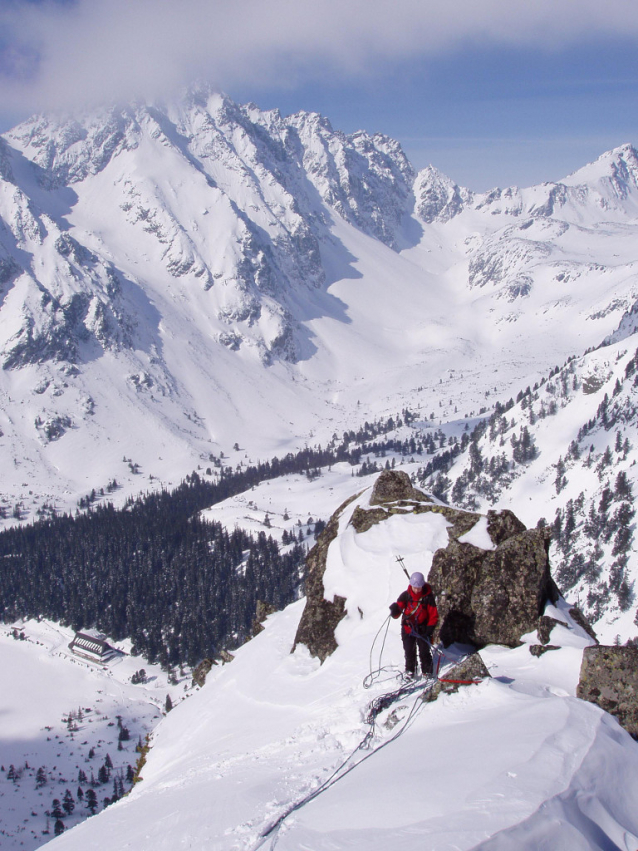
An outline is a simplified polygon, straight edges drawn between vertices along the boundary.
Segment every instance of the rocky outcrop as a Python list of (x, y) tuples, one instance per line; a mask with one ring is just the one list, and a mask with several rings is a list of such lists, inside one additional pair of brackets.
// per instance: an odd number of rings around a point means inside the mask
[(570, 617), (598, 644), (598, 640), (595, 632), (590, 624), (579, 609), (576, 607), (572, 607), (569, 612)]
[(547, 601), (557, 602), (558, 591), (551, 577), (547, 552), (549, 537), (544, 529), (515, 531), (520, 528), (508, 511), (504, 517), (491, 516), (492, 528), (498, 528), (501, 541), (494, 550), (484, 550), (470, 543), (452, 540), (447, 548), (436, 551), (428, 580), (435, 593), (439, 610), (439, 623), (435, 636), (447, 646), (455, 641), (481, 647), (491, 643), (518, 646), (522, 635), (536, 629)]
[(560, 646), (549, 644), (535, 644), (529, 646), (529, 650), (532, 655), (538, 658), (543, 655), (547, 652), (560, 649)]
[(264, 630), (263, 623), (269, 615), (277, 611), (276, 607), (269, 603), (258, 599), (256, 606), (256, 610), (251, 629), (251, 638), (254, 637)]
[(318, 657), (322, 662), (336, 650), (337, 644), (334, 634), (336, 627), (345, 614), (345, 598), (336, 595), (331, 602), (324, 598), (323, 576), (325, 571), (328, 548), (338, 534), (339, 520), (344, 510), (357, 496), (354, 496), (341, 505), (339, 509), (333, 514), (325, 528), (320, 534), (315, 545), (309, 553), (306, 562), (307, 573), (305, 586), (306, 596), (306, 605), (297, 630), (292, 650), (293, 653), (298, 644), (304, 644), (313, 656)]
[(577, 694), (578, 697), (596, 704), (617, 718), (619, 722), (634, 738), (638, 738), (638, 648), (594, 645), (584, 649)]
[(411, 500), (419, 502), (433, 503), (433, 500), (414, 487), (409, 477), (405, 472), (393, 470), (382, 473), (376, 480), (370, 499), (371, 506)]
[(193, 669), (192, 676), (192, 687), (198, 686), (201, 687), (205, 684), (207, 675), (215, 664), (218, 664), (215, 661), (209, 658), (205, 658)]
[(554, 626), (561, 625), (561, 621), (551, 617), (543, 615), (539, 619), (537, 630), (538, 638), (541, 645), (543, 646), (549, 643), (552, 630), (553, 630)]
[[(396, 514), (422, 514), (428, 512), (441, 514), (448, 523), (449, 544), (435, 552), (428, 579), (434, 590), (439, 610), (439, 624), (434, 637), (448, 647), (454, 641), (479, 647), (492, 643), (519, 646), (523, 635), (540, 628), (549, 634), (549, 622), (539, 620), (548, 601), (557, 602), (559, 593), (551, 577), (547, 552), (550, 539), (545, 529), (528, 530), (511, 511), (490, 511), (485, 519), (488, 536), (481, 542), (491, 544), (491, 550), (462, 539), (481, 521), (481, 515), (437, 504), (430, 497), (414, 488), (408, 476), (402, 471), (386, 470), (378, 477), (369, 500), (370, 509), (357, 504), (349, 523), (359, 535)], [(313, 655), (324, 661), (338, 647), (333, 631), (345, 613), (345, 600), (338, 596), (332, 601), (325, 601), (323, 579), (328, 549), (338, 532), (339, 520), (348, 502), (334, 514), (308, 556), (307, 601), (294, 644), (304, 643)]]

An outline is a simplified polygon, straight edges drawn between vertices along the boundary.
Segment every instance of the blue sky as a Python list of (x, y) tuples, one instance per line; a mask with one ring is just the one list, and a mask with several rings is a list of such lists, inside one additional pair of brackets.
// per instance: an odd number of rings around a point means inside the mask
[(253, 101), (263, 108), (277, 107), (285, 114), (302, 108), (322, 112), (339, 129), (380, 131), (399, 139), (416, 168), (432, 163), (459, 182), (478, 190), (515, 183), (522, 185), (561, 178), (613, 146), (638, 140), (638, 4), (633, 0), (609, 0), (604, 6), (589, 0), (507, 0), (459, 0), (449, 11), (428, 0), (270, 0), (234, 0), (234, 4), (213, 0), (0, 0), (0, 130), (6, 129), (35, 110), (65, 108), (106, 100), (167, 95), (194, 77), (209, 79), (238, 101)]

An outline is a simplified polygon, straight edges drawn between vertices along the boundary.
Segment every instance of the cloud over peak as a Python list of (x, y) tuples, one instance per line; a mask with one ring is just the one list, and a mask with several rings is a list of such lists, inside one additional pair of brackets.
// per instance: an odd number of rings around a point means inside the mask
[(268, 0), (113, 0), (5, 0), (0, 9), (0, 108), (36, 110), (167, 94), (196, 78), (203, 78), (222, 88), (280, 86), (337, 75), (364, 76), (383, 64), (407, 58), (435, 56), (464, 46), (520, 45), (552, 50), (601, 36), (638, 36), (638, 4), (631, 0), (533, 0), (460, 0), (448, 5), (423, 0)]

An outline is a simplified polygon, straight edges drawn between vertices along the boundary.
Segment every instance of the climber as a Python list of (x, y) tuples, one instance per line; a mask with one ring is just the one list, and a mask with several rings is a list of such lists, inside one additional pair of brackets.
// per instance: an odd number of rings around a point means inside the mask
[(413, 572), (409, 579), (409, 586), (390, 607), (391, 616), (395, 619), (402, 615), (402, 626), (401, 633), (405, 657), (406, 673), (411, 679), (416, 675), (417, 659), (417, 643), (423, 673), (426, 677), (432, 674), (431, 638), (438, 620), (438, 613), (432, 589), (421, 572)]

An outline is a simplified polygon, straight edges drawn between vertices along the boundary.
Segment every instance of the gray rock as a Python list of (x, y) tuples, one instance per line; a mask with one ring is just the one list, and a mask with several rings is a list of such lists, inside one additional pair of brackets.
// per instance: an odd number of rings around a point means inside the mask
[(547, 645), (550, 639), (551, 633), (555, 625), (561, 625), (561, 621), (551, 617), (544, 615), (539, 618), (537, 630), (539, 641), (541, 645)]
[(499, 545), (510, 538), (526, 531), (525, 525), (516, 517), (512, 511), (506, 509), (499, 512), (490, 509), (487, 513), (488, 522), (487, 526), (490, 537), (495, 545)]
[(477, 652), (472, 654), (453, 667), (445, 676), (445, 679), (452, 680), (469, 681), (466, 683), (458, 683), (458, 685), (466, 684), (470, 684), (470, 681), (474, 681), (492, 677), (491, 676), (479, 653)]
[(448, 547), (435, 553), (429, 579), (435, 593), (439, 610), (439, 625), (435, 634), (447, 646), (455, 641), (480, 647), (493, 643), (518, 647), (522, 635), (535, 630), (548, 600), (556, 602), (559, 595), (550, 573), (547, 549), (549, 540), (544, 529), (536, 529), (513, 533), (516, 526), (512, 516), (504, 516), (501, 521), (493, 516), (491, 525), (512, 533), (492, 551), (483, 550), (468, 543), (451, 542)]
[(569, 614), (574, 621), (598, 644), (598, 640), (595, 632), (581, 611), (577, 607), (573, 607), (569, 610)]
[[(527, 530), (511, 511), (488, 513), (488, 531), (497, 548), (486, 550), (457, 540), (477, 523), (480, 515), (436, 504), (426, 495), (414, 488), (406, 474), (401, 471), (384, 471), (376, 481), (370, 501), (375, 507), (368, 509), (356, 507), (350, 522), (358, 534), (398, 513), (441, 513), (448, 522), (449, 545), (436, 551), (428, 579), (434, 590), (439, 610), (439, 625), (434, 636), (446, 646), (456, 642), (482, 647), (490, 643), (518, 646), (522, 635), (536, 629), (547, 601), (557, 602), (559, 594), (550, 574), (547, 552), (548, 532), (541, 529)], [(332, 517), (307, 559), (306, 606), (299, 625), (293, 649), (300, 643), (305, 644), (313, 655), (324, 661), (337, 647), (334, 630), (345, 613), (345, 600), (337, 595), (332, 602), (325, 600), (323, 580), (328, 548), (337, 535), (339, 519), (349, 500)]]
[(325, 571), (328, 548), (338, 533), (339, 519), (343, 511), (359, 495), (355, 495), (341, 505), (332, 516), (309, 553), (306, 562), (307, 573), (305, 585), (306, 603), (295, 637), (292, 653), (299, 644), (304, 644), (309, 650), (312, 656), (318, 657), (322, 663), (335, 651), (338, 646), (334, 634), (336, 627), (345, 614), (345, 598), (335, 595), (332, 602), (324, 599), (324, 591), (323, 576)]
[(548, 644), (538, 644), (534, 645), (530, 645), (529, 649), (531, 654), (536, 657), (540, 657), (545, 653), (549, 651), (556, 650), (560, 649), (560, 646)]
[(192, 672), (192, 685), (202, 687), (205, 683), (208, 672), (209, 673), (213, 666), (217, 664), (214, 660), (207, 658), (201, 661)]
[(577, 697), (596, 704), (617, 718), (619, 722), (634, 738), (638, 738), (638, 648), (595, 645), (585, 648), (583, 656), (577, 693)]
[(380, 505), (403, 500), (407, 501), (432, 502), (432, 500), (420, 491), (414, 488), (408, 475), (404, 471), (386, 470), (381, 473), (375, 483), (370, 500), (370, 505)]
[(264, 630), (263, 623), (269, 615), (277, 611), (276, 607), (269, 603), (259, 600), (257, 602), (255, 616), (253, 620), (251, 631), (251, 637), (254, 637)]
[(431, 702), (437, 699), (442, 692), (447, 694), (457, 692), (460, 688), (475, 684), (491, 676), (483, 661), (478, 653), (473, 653), (452, 668), (433, 685), (424, 695), (425, 702)]

